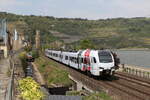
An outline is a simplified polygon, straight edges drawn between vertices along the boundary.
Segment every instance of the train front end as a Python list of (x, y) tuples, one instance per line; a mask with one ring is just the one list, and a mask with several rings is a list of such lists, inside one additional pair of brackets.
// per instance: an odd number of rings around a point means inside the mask
[(95, 76), (109, 75), (113, 75), (115, 71), (115, 64), (113, 55), (110, 51), (106, 51), (102, 50), (103, 51), (97, 51), (94, 56), (95, 56), (95, 64), (93, 64), (93, 70), (92, 74)]
[(99, 69), (101, 70), (100, 74), (101, 74), (104, 75), (102, 74), (107, 75), (113, 75), (115, 70), (115, 65), (114, 58), (112, 53), (108, 51), (98, 51), (99, 63)]

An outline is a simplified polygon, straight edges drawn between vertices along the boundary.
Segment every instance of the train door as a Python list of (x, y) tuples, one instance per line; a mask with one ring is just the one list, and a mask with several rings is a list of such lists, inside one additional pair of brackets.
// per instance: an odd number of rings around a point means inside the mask
[(79, 64), (78, 69), (82, 70), (83, 64), (83, 59), (80, 55), (79, 60)]
[(84, 51), (79, 51), (78, 58), (78, 69), (80, 69), (81, 70), (83, 66), (83, 61), (82, 52)]
[(91, 71), (93, 70), (94, 62), (92, 58), (93, 57), (90, 57), (90, 62), (91, 68), (90, 72)]
[(96, 58), (95, 57), (91, 57), (91, 69), (92, 69), (97, 66), (94, 65), (98, 62), (96, 62)]

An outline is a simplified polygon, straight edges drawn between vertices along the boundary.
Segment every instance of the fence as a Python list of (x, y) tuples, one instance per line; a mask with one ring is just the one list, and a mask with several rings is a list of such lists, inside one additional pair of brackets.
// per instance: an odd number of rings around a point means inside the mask
[(141, 77), (150, 79), (150, 68), (149, 70), (145, 70), (141, 68), (141, 69), (137, 67), (138, 68), (133, 67), (123, 64), (121, 66), (122, 70), (120, 71), (124, 72), (134, 75)]
[(15, 66), (14, 62), (10, 56), (10, 61), (9, 59), (11, 71), (11, 75), (8, 85), (6, 95), (5, 100), (14, 100), (14, 70)]

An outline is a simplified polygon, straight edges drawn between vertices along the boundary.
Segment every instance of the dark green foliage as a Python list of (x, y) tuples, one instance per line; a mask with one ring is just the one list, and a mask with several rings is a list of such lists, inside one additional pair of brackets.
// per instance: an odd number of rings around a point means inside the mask
[(24, 47), (24, 49), (26, 52), (30, 52), (32, 49), (32, 47), (31, 46), (28, 46)]
[(39, 51), (37, 50), (32, 50), (32, 57), (34, 58), (38, 58), (39, 56)]
[[(7, 19), (7, 22), (16, 22), (20, 21), (25, 24), (21, 28), (21, 24), (19, 28), (22, 29), (26, 36), (26, 38), (34, 44), (35, 42), (35, 34), (36, 30), (40, 30), (41, 36), (41, 44), (48, 44), (57, 40), (63, 40), (63, 38), (56, 35), (55, 37), (56, 32), (60, 35), (64, 34), (65, 38), (65, 35), (70, 36), (71, 39), (74, 39), (73, 36), (83, 37), (82, 40), (83, 38), (83, 44), (80, 40), (78, 43), (72, 43), (74, 44), (81, 44), (80, 48), (86, 48), (86, 47), (91, 48), (102, 48), (100, 47), (109, 48), (117, 48), (136, 47), (149, 48), (150, 43), (146, 44), (145, 43), (145, 38), (150, 38), (150, 18), (143, 18), (145, 17), (137, 18), (120, 18), (112, 19), (90, 20), (78, 18), (75, 19), (71, 18), (55, 18), (51, 16), (33, 16), (35, 15), (27, 16), (18, 15), (2, 12), (0, 14), (0, 18), (3, 19), (3, 18)], [(90, 46), (91, 44), (88, 44), (90, 40), (93, 46)], [(84, 42), (88, 37), (88, 41)], [(77, 45), (76, 46), (76, 48), (79, 48)], [(85, 45), (85, 46), (81, 46), (83, 45)]]
[(91, 40), (85, 39), (86, 40), (81, 40), (79, 46), (80, 49), (91, 49), (95, 48), (95, 46), (93, 42)]
[(25, 74), (27, 66), (28, 65), (26, 59), (27, 59), (27, 55), (26, 57), (27, 53), (26, 52), (22, 52), (19, 54), (19, 58), (21, 62), (21, 63)]

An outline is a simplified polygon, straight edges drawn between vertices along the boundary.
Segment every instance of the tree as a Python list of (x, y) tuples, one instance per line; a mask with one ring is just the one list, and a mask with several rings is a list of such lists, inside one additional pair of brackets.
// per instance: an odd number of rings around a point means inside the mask
[(90, 49), (94, 49), (95, 47), (94, 43), (90, 40), (89, 39), (85, 39), (81, 41), (80, 42), (80, 49), (85, 49), (89, 48)]

